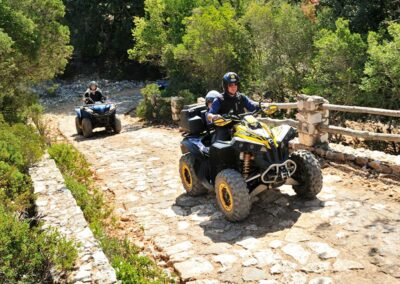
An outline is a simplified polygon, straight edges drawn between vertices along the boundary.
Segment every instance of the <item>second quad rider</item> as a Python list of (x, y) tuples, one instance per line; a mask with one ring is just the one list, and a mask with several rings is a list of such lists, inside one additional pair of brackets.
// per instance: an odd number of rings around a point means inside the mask
[[(228, 114), (238, 115), (247, 112), (245, 111), (251, 112), (257, 110), (259, 107), (258, 103), (251, 100), (246, 96), (238, 91), (239, 84), (240, 80), (239, 76), (233, 72), (227, 72), (223, 77), (222, 82), (223, 90), (224, 92), (214, 100), (208, 113), (207, 118), (211, 122), (221, 118), (221, 115)], [(232, 139), (230, 132), (231, 126), (227, 125), (227, 126), (216, 127), (214, 141), (219, 140), (226, 141)]]
[(89, 85), (87, 90), (85, 92), (83, 98), (84, 103), (87, 104), (92, 104), (96, 102), (104, 102), (106, 99), (106, 97), (105, 97), (95, 81), (91, 81)]

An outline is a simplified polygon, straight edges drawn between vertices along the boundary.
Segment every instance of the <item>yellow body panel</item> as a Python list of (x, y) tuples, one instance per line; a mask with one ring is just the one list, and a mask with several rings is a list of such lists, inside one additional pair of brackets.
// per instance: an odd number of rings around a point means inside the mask
[[(250, 142), (255, 142), (255, 143), (264, 145), (268, 149), (270, 149), (269, 138), (273, 140), (275, 146), (278, 147), (278, 143), (276, 141), (275, 137), (269, 127), (265, 124), (260, 122), (253, 116), (248, 115), (243, 119), (244, 123), (239, 124), (235, 126), (235, 132), (233, 136), (246, 140)], [(265, 130), (269, 137), (258, 134), (248, 126), (256, 127), (254, 126), (259, 125), (257, 129), (261, 129)]]

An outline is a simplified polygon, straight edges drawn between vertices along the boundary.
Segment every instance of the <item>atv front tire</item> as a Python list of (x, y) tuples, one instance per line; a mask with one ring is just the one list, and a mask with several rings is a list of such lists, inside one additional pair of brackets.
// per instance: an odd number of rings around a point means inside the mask
[(75, 117), (75, 122), (76, 130), (78, 135), (82, 135), (83, 133), (82, 129), (80, 125), (80, 122), (78, 117)]
[(82, 121), (82, 128), (83, 136), (86, 138), (91, 137), (93, 134), (93, 129), (92, 122), (87, 118), (83, 118)]
[(202, 184), (195, 171), (195, 158), (192, 153), (188, 153), (180, 157), (179, 166), (179, 171), (183, 186), (185, 189), (188, 195), (193, 196), (198, 196), (207, 193), (208, 191)]
[(120, 133), (122, 128), (121, 121), (119, 118), (115, 117), (114, 122), (113, 129), (116, 134)]
[(225, 169), (220, 172), (217, 176), (215, 182), (215, 187), (217, 202), (221, 210), (229, 221), (240, 221), (244, 219), (249, 215), (251, 206), (250, 197), (248, 189), (246, 184), (241, 174), (235, 170), (231, 169)]
[(314, 199), (321, 190), (322, 188), (323, 180), (322, 173), (320, 165), (318, 161), (313, 154), (308, 151), (304, 150), (300, 150), (291, 154), (291, 159), (295, 162), (297, 166), (296, 170), (292, 176), (292, 178), (298, 182), (298, 185), (293, 185), (294, 190), (298, 196), (304, 199)]

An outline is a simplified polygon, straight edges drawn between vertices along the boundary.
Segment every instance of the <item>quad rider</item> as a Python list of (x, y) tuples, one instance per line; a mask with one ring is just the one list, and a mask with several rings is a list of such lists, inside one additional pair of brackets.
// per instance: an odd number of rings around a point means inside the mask
[(217, 98), (222, 96), (219, 92), (215, 90), (210, 90), (205, 97), (205, 102), (207, 109), (207, 111), (205, 115), (206, 120), (207, 124), (207, 125), (212, 123), (212, 121), (208, 120), (208, 115), (212, 105), (213, 101)]
[[(207, 117), (208, 121), (214, 121), (221, 118), (222, 115), (227, 114), (239, 115), (247, 111), (251, 112), (256, 110), (260, 107), (257, 103), (251, 100), (246, 96), (238, 91), (239, 81), (240, 81), (239, 77), (236, 73), (232, 72), (228, 72), (223, 76), (222, 83), (224, 92), (217, 97), (213, 102), (208, 112)], [(220, 140), (226, 141), (231, 139), (231, 125), (220, 127), (216, 127), (216, 133), (213, 141)]]
[(86, 104), (92, 104), (96, 102), (103, 102), (107, 99), (106, 98), (102, 93), (102, 92), (95, 81), (91, 81), (88, 87), (88, 88), (84, 94), (83, 100), (85, 103)]

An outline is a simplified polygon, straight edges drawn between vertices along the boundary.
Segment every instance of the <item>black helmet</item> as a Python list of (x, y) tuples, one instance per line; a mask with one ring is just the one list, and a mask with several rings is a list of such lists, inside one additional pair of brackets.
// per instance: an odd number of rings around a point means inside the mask
[(224, 91), (225, 91), (229, 83), (234, 83), (238, 84), (240, 80), (239, 76), (236, 73), (232, 72), (227, 72), (223, 77), (222, 84), (223, 82), (223, 87)]
[(209, 91), (205, 97), (205, 103), (208, 108), (208, 103), (210, 102), (212, 103), (216, 97), (217, 99), (217, 97), (221, 95), (220, 94), (219, 92), (215, 90), (210, 90), (212, 91)]

